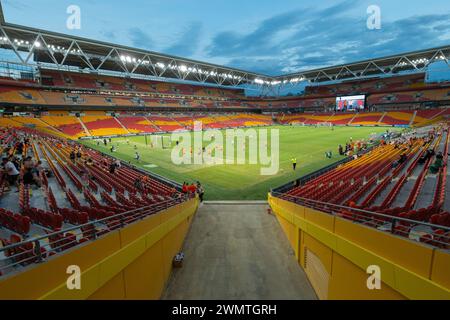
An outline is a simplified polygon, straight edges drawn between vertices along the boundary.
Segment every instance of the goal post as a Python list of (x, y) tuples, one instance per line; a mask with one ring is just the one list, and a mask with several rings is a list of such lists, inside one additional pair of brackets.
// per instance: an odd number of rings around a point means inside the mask
[(321, 123), (317, 123), (317, 126), (329, 127), (333, 127), (333, 123), (329, 122), (319, 122)]
[(163, 149), (167, 149), (171, 148), (172, 144), (171, 137), (169, 136), (161, 136), (162, 143), (162, 147)]
[(150, 142), (149, 144), (151, 148), (163, 148), (163, 144), (162, 137), (161, 135), (151, 135), (149, 141)]

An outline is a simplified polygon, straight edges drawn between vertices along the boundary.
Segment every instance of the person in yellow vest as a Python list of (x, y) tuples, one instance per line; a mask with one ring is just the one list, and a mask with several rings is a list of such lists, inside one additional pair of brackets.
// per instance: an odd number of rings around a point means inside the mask
[(295, 171), (296, 170), (297, 160), (294, 156), (291, 160), (292, 162), (293, 170)]

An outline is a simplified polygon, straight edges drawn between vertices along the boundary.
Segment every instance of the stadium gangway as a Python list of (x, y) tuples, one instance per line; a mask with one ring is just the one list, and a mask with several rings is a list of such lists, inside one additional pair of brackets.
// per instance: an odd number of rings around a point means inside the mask
[[(427, 228), (431, 231), (427, 235), (432, 236), (436, 236), (436, 240), (427, 238), (423, 242), (437, 248), (450, 249), (450, 227), (442, 226), (420, 221), (403, 218), (396, 216), (385, 214), (339, 205), (314, 200), (272, 191), (271, 194), (274, 197), (291, 202), (316, 210), (332, 215), (336, 216), (371, 227), (383, 232), (387, 232), (395, 235), (399, 235), (413, 241), (421, 241), (422, 237), (416, 240), (409, 237), (411, 229), (420, 226), (422, 230)], [(435, 233), (436, 230), (441, 230), (440, 234)]]
[[(12, 244), (0, 248), (0, 253), (4, 254), (5, 259), (0, 260), (0, 277), (5, 274), (15, 271), (19, 266), (27, 266), (33, 263), (40, 263), (45, 262), (48, 257), (66, 251), (89, 241), (93, 241), (103, 235), (126, 226), (137, 221), (184, 202), (190, 199), (193, 195), (185, 195), (181, 197), (168, 200), (125, 212), (116, 214), (112, 216), (92, 221), (82, 225), (79, 225), (62, 230)], [(72, 241), (68, 243), (68, 239), (66, 233), (70, 233)], [(103, 223), (106, 228), (102, 229), (96, 228)], [(91, 239), (87, 238), (86, 234), (92, 235)], [(53, 241), (56, 237), (58, 241)], [(86, 239), (83, 241), (78, 241), (81, 239)], [(12, 252), (14, 254), (7, 254)]]

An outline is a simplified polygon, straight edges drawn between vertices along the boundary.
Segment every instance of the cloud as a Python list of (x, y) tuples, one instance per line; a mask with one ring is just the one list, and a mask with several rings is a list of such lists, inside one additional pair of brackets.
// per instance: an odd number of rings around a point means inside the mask
[(234, 31), (227, 31), (216, 34), (213, 38), (211, 43), (206, 49), (207, 56), (211, 58), (228, 58), (228, 66), (241, 68), (270, 75), (277, 75), (333, 65), (351, 62), (444, 45), (448, 44), (448, 39), (443, 35), (450, 34), (450, 14), (446, 13), (413, 16), (393, 21), (382, 21), (382, 28), (378, 30), (369, 30), (366, 26), (366, 16), (355, 17), (349, 14), (360, 1), (354, 0), (347, 0), (322, 10), (312, 9), (300, 9), (281, 14), (262, 21), (254, 31), (245, 34)]
[(4, 4), (4, 7), (11, 7), (17, 9), (23, 10), (28, 9), (30, 8), (29, 4), (22, 2), (24, 1), (14, 0), (3, 0)]
[(129, 39), (130, 39), (133, 46), (139, 48), (144, 49), (148, 49), (152, 47), (153, 43), (153, 42), (150, 36), (145, 32), (141, 29), (137, 27), (135, 27), (128, 30)]
[(192, 22), (179, 36), (179, 38), (176, 43), (173, 44), (163, 51), (165, 53), (180, 56), (190, 56), (194, 54), (198, 48), (199, 43), (202, 31), (202, 22)]
[(117, 36), (116, 32), (111, 30), (104, 30), (100, 31), (100, 33), (106, 40), (110, 42), (114, 42), (116, 40)]

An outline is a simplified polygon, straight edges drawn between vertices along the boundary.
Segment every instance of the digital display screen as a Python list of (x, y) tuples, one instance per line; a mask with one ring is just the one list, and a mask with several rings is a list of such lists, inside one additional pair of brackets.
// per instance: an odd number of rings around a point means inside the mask
[(365, 95), (360, 95), (356, 96), (347, 96), (337, 97), (336, 100), (336, 110), (339, 111), (352, 111), (363, 110), (365, 107)]

